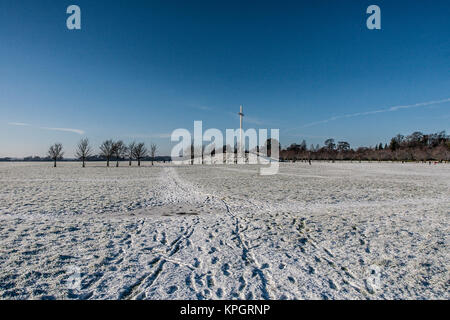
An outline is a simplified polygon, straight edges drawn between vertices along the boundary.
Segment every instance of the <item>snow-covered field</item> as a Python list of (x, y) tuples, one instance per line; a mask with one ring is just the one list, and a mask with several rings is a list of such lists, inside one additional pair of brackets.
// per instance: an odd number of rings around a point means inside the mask
[(0, 163), (0, 299), (329, 299), (449, 299), (450, 165), (371, 163), (306, 163), (281, 164), (280, 173), (274, 176), (258, 176), (258, 167), (247, 165), (191, 166), (149, 165), (129, 168), (124, 162), (119, 168), (106, 168), (103, 163), (91, 163), (83, 170), (78, 163), (62, 163), (55, 169), (48, 163)]

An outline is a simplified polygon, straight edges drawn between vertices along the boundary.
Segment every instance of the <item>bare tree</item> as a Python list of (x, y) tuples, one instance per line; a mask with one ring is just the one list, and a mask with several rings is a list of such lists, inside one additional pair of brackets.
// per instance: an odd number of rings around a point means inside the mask
[(141, 159), (147, 156), (148, 152), (147, 148), (146, 148), (144, 143), (139, 143), (135, 146), (133, 154), (135, 159), (138, 161), (138, 166), (140, 166), (140, 163)]
[(82, 166), (84, 169), (86, 159), (92, 155), (92, 149), (87, 138), (83, 138), (78, 144), (76, 152), (76, 154), (75, 154), (78, 159), (82, 160)]
[(115, 156), (116, 160), (116, 167), (119, 167), (119, 159), (125, 155), (127, 150), (127, 148), (123, 141), (119, 140), (119, 141), (113, 143), (113, 155)]
[(111, 139), (109, 140), (104, 141), (100, 147), (100, 155), (106, 158), (107, 161), (107, 165), (109, 168), (109, 164), (110, 160), (114, 153), (114, 143)]
[(151, 144), (150, 149), (150, 153), (152, 160), (152, 164), (153, 166), (153, 162), (156, 154), (157, 149), (157, 145), (155, 144)]
[(58, 143), (56, 143), (50, 147), (48, 151), (48, 154), (51, 159), (53, 159), (54, 163), (54, 167), (56, 167), (56, 161), (62, 159), (64, 153), (62, 151), (62, 144)]
[(126, 151), (129, 162), (129, 166), (133, 165), (132, 164), (132, 161), (134, 157), (133, 153), (136, 146), (136, 144), (134, 141), (127, 146), (127, 150)]

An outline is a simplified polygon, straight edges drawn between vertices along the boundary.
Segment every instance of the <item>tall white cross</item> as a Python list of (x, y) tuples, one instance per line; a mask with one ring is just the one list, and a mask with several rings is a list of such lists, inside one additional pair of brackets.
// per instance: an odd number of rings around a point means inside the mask
[(240, 117), (240, 148), (239, 152), (241, 156), (243, 152), (243, 118), (244, 116), (243, 111), (243, 107), (241, 104), (240, 108), (240, 112), (238, 114)]

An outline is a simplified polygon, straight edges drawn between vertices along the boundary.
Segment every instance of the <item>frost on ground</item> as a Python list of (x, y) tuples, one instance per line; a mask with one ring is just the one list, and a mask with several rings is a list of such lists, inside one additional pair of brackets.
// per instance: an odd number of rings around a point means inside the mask
[(107, 168), (93, 162), (83, 170), (78, 163), (62, 163), (55, 170), (47, 163), (1, 163), (0, 171), (0, 298), (9, 299), (409, 299), (449, 299), (449, 261), (450, 165), (370, 163), (345, 163), (281, 164), (280, 173), (274, 176), (258, 176), (258, 167), (246, 165), (210, 166), (154, 166)]

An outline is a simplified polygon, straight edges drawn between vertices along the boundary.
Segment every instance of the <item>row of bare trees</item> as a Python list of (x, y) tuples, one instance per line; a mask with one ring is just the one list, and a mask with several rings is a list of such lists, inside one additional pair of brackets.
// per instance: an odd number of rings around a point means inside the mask
[[(157, 150), (156, 144), (150, 144), (150, 150), (146, 147), (144, 143), (140, 143), (132, 142), (127, 145), (122, 140), (114, 141), (110, 139), (102, 143), (99, 148), (100, 151), (99, 156), (106, 159), (107, 168), (110, 166), (110, 161), (114, 159), (116, 160), (116, 167), (119, 167), (119, 160), (123, 159), (127, 159), (130, 167), (132, 165), (132, 161), (136, 160), (139, 167), (141, 164), (141, 160), (149, 156), (151, 157), (151, 161), (153, 166)], [(76, 150), (75, 155), (78, 160), (82, 161), (82, 166), (84, 169), (86, 161), (91, 157), (94, 156), (93, 148), (87, 138), (82, 138), (78, 144)], [(64, 154), (62, 143), (56, 143), (50, 147), (48, 151), (48, 155), (54, 162), (54, 167), (56, 167), (57, 161), (62, 159)]]
[[(360, 147), (356, 149), (352, 149), (347, 141), (340, 141), (336, 143), (334, 139), (327, 139), (322, 147), (312, 145), (308, 148), (305, 139), (299, 144), (292, 144), (287, 148), (280, 150), (280, 159), (293, 161), (302, 160), (340, 160), (409, 161), (450, 161), (450, 136), (443, 131), (438, 133), (426, 134), (415, 132), (405, 137), (399, 134), (391, 139), (389, 145), (380, 143), (373, 147)], [(151, 144), (149, 151), (144, 144), (133, 142), (127, 145), (122, 140), (114, 141), (110, 139), (101, 143), (99, 156), (106, 160), (108, 168), (112, 159), (116, 159), (116, 167), (119, 167), (119, 159), (128, 159), (130, 167), (135, 159), (140, 167), (142, 159), (150, 156), (153, 164), (157, 149), (156, 144)], [(84, 138), (79, 142), (76, 152), (76, 158), (82, 161), (82, 166), (85, 167), (85, 163), (94, 153), (88, 139)], [(56, 161), (63, 158), (62, 144), (56, 143), (49, 148), (48, 155), (53, 161), (56, 168)], [(237, 144), (233, 147), (223, 146), (223, 153), (232, 152), (237, 153)], [(264, 148), (270, 157), (271, 141), (268, 139)], [(191, 144), (191, 160), (194, 156), (193, 148)], [(211, 155), (215, 155), (215, 150), (209, 151)], [(258, 147), (257, 153), (261, 152)]]
[(281, 151), (281, 159), (295, 161), (300, 160), (354, 160), (359, 161), (363, 160), (376, 161), (450, 161), (450, 136), (443, 131), (438, 133), (426, 134), (419, 132), (415, 132), (407, 136), (399, 134), (392, 138), (388, 144), (378, 144), (373, 147), (361, 147), (354, 149), (351, 148), (349, 143), (345, 141), (339, 141), (337, 142), (333, 139), (327, 139), (322, 147), (312, 145), (308, 148), (305, 139), (299, 144), (292, 144)]

